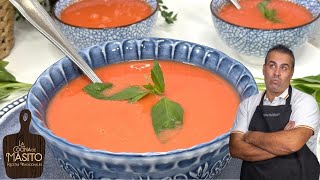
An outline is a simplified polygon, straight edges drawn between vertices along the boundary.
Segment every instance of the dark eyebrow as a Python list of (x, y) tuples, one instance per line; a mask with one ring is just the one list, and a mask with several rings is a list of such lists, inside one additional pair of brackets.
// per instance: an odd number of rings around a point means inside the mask
[(268, 63), (272, 63), (276, 64), (277, 63), (271, 60), (267, 63), (270, 64)]
[[(290, 67), (290, 65), (286, 63), (284, 64), (280, 64), (280, 66), (286, 66)], [(270, 60), (268, 64), (270, 63), (277, 64), (275, 61)]]
[(281, 66), (286, 66), (290, 67), (289, 64), (281, 64)]

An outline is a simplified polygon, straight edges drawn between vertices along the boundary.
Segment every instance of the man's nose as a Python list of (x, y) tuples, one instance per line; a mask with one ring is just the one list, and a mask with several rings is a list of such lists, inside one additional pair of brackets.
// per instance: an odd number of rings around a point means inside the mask
[(279, 76), (280, 76), (280, 68), (275, 68), (274, 73), (274, 75)]

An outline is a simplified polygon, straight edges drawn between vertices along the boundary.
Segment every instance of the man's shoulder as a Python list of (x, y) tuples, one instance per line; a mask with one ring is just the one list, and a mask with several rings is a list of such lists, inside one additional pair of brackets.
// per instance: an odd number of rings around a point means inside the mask
[(317, 104), (317, 103), (314, 97), (310, 95), (295, 88), (292, 88), (292, 103), (300, 103), (298, 104), (305, 102), (308, 104), (311, 103)]
[(306, 93), (295, 88), (292, 88), (292, 97), (293, 99), (302, 100), (314, 100), (315, 102), (315, 98), (309, 94)]
[(265, 92), (263, 91), (258, 93), (257, 93), (253, 95), (252, 95), (249, 97), (243, 100), (244, 101), (248, 102), (255, 101), (258, 99), (260, 100), (262, 96), (262, 94)]
[(240, 106), (248, 106), (246, 107), (251, 106), (249, 107), (253, 106), (256, 106), (260, 102), (263, 92), (259, 92), (259, 93), (252, 95), (243, 100), (242, 101), (240, 104)]

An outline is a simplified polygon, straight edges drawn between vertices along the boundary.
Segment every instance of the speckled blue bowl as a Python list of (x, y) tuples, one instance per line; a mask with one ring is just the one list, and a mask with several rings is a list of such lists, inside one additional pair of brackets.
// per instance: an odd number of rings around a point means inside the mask
[(306, 42), (310, 38), (314, 31), (316, 26), (316, 22), (319, 21), (320, 13), (320, 2), (317, 0), (289, 0), (304, 7), (312, 14), (314, 19), (310, 22), (307, 23), (300, 26), (289, 28), (273, 30), (260, 29), (252, 28), (245, 27), (233, 24), (225, 21), (218, 16), (219, 9), (224, 5), (230, 3), (230, 0), (212, 0), (210, 6), (212, 14), (213, 23), (217, 32), (223, 41), (230, 47), (240, 53), (246, 55), (260, 57), (264, 57), (269, 49), (274, 46), (278, 44), (282, 44), (292, 49), (298, 48)]
[(123, 26), (110, 28), (90, 28), (82, 27), (71, 25), (60, 20), (60, 15), (63, 10), (67, 7), (72, 4), (81, 1), (79, 0), (58, 0), (54, 5), (52, 9), (53, 18), (58, 26), (62, 32), (75, 48), (80, 49), (94, 45), (100, 43), (113, 40), (148, 37), (151, 33), (157, 19), (158, 13), (158, 9), (159, 5), (157, 0), (144, 0), (152, 7), (152, 13), (146, 18), (139, 21), (135, 23)]
[[(228, 163), (230, 159), (229, 149), (228, 145), (230, 132), (223, 134), (209, 142), (201, 144), (185, 149), (178, 149), (173, 151), (165, 152), (131, 153), (116, 153), (89, 149), (79, 145), (73, 144), (55, 135), (47, 128), (46, 121), (46, 110), (52, 98), (58, 90), (68, 82), (82, 74), (78, 68), (67, 58), (64, 58), (47, 69), (36, 81), (28, 94), (27, 103), (27, 107), (32, 113), (32, 123), (34, 127), (46, 140), (54, 155), (62, 167), (74, 178), (84, 178), (92, 179), (107, 178), (114, 179), (118, 178), (125, 179), (155, 178), (190, 179), (216, 178)], [(82, 56), (92, 68), (96, 68), (110, 64), (131, 60), (153, 59), (178, 61), (184, 63), (192, 64), (207, 69), (220, 75), (232, 84), (242, 100), (258, 92), (256, 84), (251, 74), (242, 64), (226, 55), (218, 50), (197, 44), (178, 40), (168, 39), (146, 38), (144, 39), (134, 39), (128, 40), (107, 42), (102, 44), (87, 48), (81, 51)]]

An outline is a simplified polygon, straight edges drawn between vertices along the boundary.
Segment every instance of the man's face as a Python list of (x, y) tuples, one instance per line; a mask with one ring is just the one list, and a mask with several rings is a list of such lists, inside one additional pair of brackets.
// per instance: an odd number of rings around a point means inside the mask
[(290, 55), (281, 52), (275, 51), (271, 51), (267, 57), (266, 64), (263, 65), (263, 73), (265, 81), (267, 91), (274, 93), (280, 94), (289, 87), (290, 81), (293, 75), (294, 70), (292, 61), (293, 61)]

